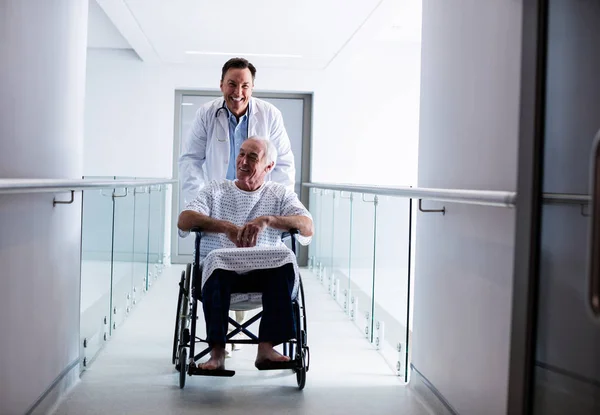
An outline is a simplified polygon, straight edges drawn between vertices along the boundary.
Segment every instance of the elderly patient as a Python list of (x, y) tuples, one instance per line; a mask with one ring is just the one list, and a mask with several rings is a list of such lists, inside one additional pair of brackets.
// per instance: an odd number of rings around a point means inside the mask
[[(307, 245), (313, 233), (313, 222), (310, 214), (298, 199), (295, 193), (274, 182), (265, 182), (265, 177), (274, 167), (277, 154), (271, 142), (259, 137), (251, 137), (242, 143), (236, 162), (237, 181), (224, 180), (212, 182), (201, 190), (196, 199), (189, 203), (179, 217), (178, 226), (183, 236), (194, 227), (199, 227), (203, 230), (200, 257), (205, 259), (213, 249), (234, 248), (235, 254), (246, 255), (249, 259), (263, 247), (278, 247), (279, 251), (290, 251), (282, 246), (281, 233), (293, 228), (300, 230), (299, 242)], [(207, 341), (212, 348), (210, 359), (199, 367), (207, 370), (224, 369), (226, 336), (231, 293), (261, 292), (263, 312), (259, 330), (259, 342), (256, 363), (289, 361), (288, 357), (280, 354), (272, 347), (295, 337), (295, 327), (292, 304), (295, 279), (295, 263), (281, 263), (280, 256), (275, 253), (264, 258), (265, 268), (242, 273), (213, 266), (214, 270), (210, 275), (204, 275), (207, 270), (205, 261), (203, 265), (202, 301), (207, 329)]]

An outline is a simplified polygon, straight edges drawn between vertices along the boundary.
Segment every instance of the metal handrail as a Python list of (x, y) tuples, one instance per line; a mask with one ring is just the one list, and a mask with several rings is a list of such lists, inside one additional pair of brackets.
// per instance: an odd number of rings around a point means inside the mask
[(65, 192), (92, 189), (107, 189), (114, 188), (146, 186), (162, 184), (172, 184), (177, 183), (177, 180), (169, 179), (140, 179), (118, 180), (97, 180), (75, 179), (0, 179), (0, 194), (39, 193)]
[[(395, 196), (416, 199), (433, 200), (459, 203), (494, 206), (515, 207), (517, 198), (516, 192), (496, 191), (463, 190), (455, 189), (444, 189), (409, 187), (368, 186), (345, 184), (303, 183), (303, 187), (351, 192)], [(584, 194), (554, 193), (543, 193), (542, 197), (544, 204), (573, 205), (588, 205), (591, 201), (591, 196)]]
[(469, 204), (504, 207), (514, 207), (516, 204), (517, 192), (497, 191), (489, 191), (429, 188), (409, 187), (395, 187), (352, 185), (342, 184), (307, 183), (303, 183), (303, 187), (353, 192), (402, 197), (416, 199), (420, 199)]
[[(481, 205), (512, 207), (516, 206), (516, 192), (426, 188), (410, 187), (367, 186), (361, 185), (312, 183), (303, 183), (303, 187), (371, 194), (395, 196), (411, 198)], [(34, 193), (75, 191), (90, 189), (104, 189), (145, 186), (152, 186), (164, 184), (175, 184), (178, 180), (164, 179), (96, 180), (76, 179), (0, 179), (0, 194)], [(544, 203), (553, 204), (587, 204), (591, 201), (589, 195), (574, 194), (544, 193), (543, 198)]]
[(547, 204), (565, 204), (586, 205), (590, 203), (591, 199), (590, 195), (576, 194), (547, 193), (543, 193), (543, 202)]

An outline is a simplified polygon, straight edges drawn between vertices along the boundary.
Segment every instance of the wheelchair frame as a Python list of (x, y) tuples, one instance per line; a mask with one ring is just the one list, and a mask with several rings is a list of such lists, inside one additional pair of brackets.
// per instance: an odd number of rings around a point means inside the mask
[[(196, 362), (211, 351), (212, 347), (208, 346), (198, 354), (194, 354), (196, 343), (208, 343), (206, 339), (196, 337), (196, 328), (198, 304), (201, 300), (199, 284), (201, 280), (201, 273), (199, 265), (199, 257), (201, 237), (201, 229), (195, 227), (190, 231), (196, 233), (193, 265), (188, 263), (181, 275), (177, 305), (172, 355), (172, 362), (179, 373), (179, 388), (184, 388), (187, 375), (225, 376), (230, 377), (236, 373), (231, 370), (203, 370), (198, 368)], [(304, 389), (310, 361), (310, 352), (307, 342), (307, 328), (304, 292), (301, 276), (299, 276), (299, 284), (297, 296), (292, 302), (296, 327), (296, 338), (282, 344), (283, 348), (283, 354), (290, 357), (290, 361), (278, 363), (272, 367), (263, 368), (258, 370), (273, 370), (290, 369), (295, 372), (299, 390)], [(259, 344), (258, 337), (248, 330), (248, 327), (261, 318), (263, 310), (242, 324), (229, 317), (229, 324), (235, 328), (228, 332), (226, 338), (226, 344)], [(282, 240), (291, 238), (292, 251), (296, 254), (296, 242), (295, 235), (299, 233), (295, 228), (282, 234)], [(240, 332), (244, 333), (249, 339), (232, 339)]]

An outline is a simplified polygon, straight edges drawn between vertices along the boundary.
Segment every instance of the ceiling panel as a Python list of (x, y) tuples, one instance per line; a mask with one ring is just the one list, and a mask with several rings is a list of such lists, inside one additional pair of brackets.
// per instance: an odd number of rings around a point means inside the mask
[[(127, 7), (161, 60), (166, 63), (181, 63), (215, 65), (222, 62), (233, 54), (245, 56), (258, 66), (268, 67), (323, 68), (363, 23), (381, 0), (305, 0), (301, 2), (290, 2), (278, 0), (231, 1), (197, 0), (124, 0)], [(228, 55), (189, 55), (186, 51), (224, 53)], [(296, 55), (292, 57), (253, 56), (258, 55)]]
[(96, 1), (97, 0), (90, 0), (89, 2), (88, 17), (88, 47), (93, 48), (127, 49), (131, 48), (130, 44), (125, 39)]

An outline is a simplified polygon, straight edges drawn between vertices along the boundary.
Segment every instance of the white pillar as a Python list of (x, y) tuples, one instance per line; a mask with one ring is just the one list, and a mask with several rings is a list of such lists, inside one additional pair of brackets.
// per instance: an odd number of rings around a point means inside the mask
[(1, 0), (0, 5), (0, 178), (80, 178), (82, 173), (82, 144), (88, 9), (88, 0)]
[[(412, 338), (412, 384), (418, 392), (435, 388), (436, 393), (425, 393), (425, 399), (434, 398), (433, 406), (442, 396), (459, 414), (498, 415), (507, 413), (508, 380), (510, 351), (513, 260), (515, 211), (466, 205), (453, 205), (446, 215), (419, 214), (416, 222), (414, 308), (414, 328)], [(507, 0), (423, 0), (420, 121), (418, 168), (418, 186), (431, 188), (516, 190), (518, 157), (522, 10), (528, 2)], [(436, 201), (429, 206), (442, 207)]]
[[(77, 193), (74, 204), (52, 207), (53, 198), (68, 200), (68, 194), (26, 194), (22, 195), (0, 195), (0, 398), (3, 413), (44, 413), (77, 378), (79, 373), (80, 258), (81, 236), (81, 196)], [(0, 0), (0, 178), (80, 178), (82, 173), (82, 147), (88, 8), (88, 0)]]

